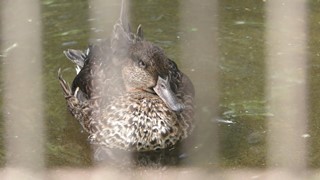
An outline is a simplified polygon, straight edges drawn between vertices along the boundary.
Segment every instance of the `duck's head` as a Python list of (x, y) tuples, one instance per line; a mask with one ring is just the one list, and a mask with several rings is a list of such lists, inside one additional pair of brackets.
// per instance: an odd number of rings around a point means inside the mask
[(119, 61), (122, 68), (122, 76), (124, 83), (127, 92), (144, 92), (158, 95), (171, 110), (176, 111), (181, 111), (184, 107), (183, 103), (179, 100), (170, 85), (170, 75), (168, 67), (169, 59), (161, 48), (149, 42), (144, 40), (141, 26), (139, 26), (136, 33), (132, 33), (129, 28), (125, 28), (122, 24), (117, 27), (115, 25), (114, 38), (112, 42), (112, 47), (114, 50), (114, 61)]
[(162, 49), (155, 45), (143, 40), (134, 42), (129, 48), (127, 60), (122, 69), (122, 74), (125, 86), (128, 92), (141, 92), (141, 91), (158, 95), (172, 111), (181, 111), (184, 107), (183, 103), (178, 99), (175, 93), (172, 89), (170, 85), (170, 81), (169, 72), (168, 66), (169, 60), (164, 53)]
[(145, 92), (158, 95), (171, 110), (176, 111), (182, 111), (185, 105), (177, 98), (176, 93), (172, 90), (171, 85), (173, 81), (170, 80), (170, 75), (168, 67), (169, 60), (161, 48), (149, 42), (144, 40), (143, 32), (140, 24), (138, 27), (136, 33), (132, 33), (127, 19), (127, 12), (124, 0), (122, 3), (120, 17), (119, 21), (114, 26), (113, 34), (111, 40), (111, 48), (113, 53), (113, 57), (112, 61), (116, 64), (121, 64), (123, 81), (127, 92)]

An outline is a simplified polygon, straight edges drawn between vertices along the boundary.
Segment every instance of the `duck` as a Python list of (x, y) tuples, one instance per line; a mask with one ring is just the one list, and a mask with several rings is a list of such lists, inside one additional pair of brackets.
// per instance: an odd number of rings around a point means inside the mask
[(192, 133), (194, 126), (194, 99), (195, 93), (193, 84), (187, 75), (180, 71), (176, 63), (166, 55), (163, 49), (149, 41), (145, 40), (141, 24), (138, 26), (136, 32), (132, 32), (122, 5), (120, 17), (115, 24), (110, 38), (89, 46), (84, 50), (66, 49), (64, 55), (76, 65), (76, 75), (71, 85), (62, 77), (61, 69), (58, 73), (58, 79), (69, 111), (87, 133), (89, 143), (104, 151), (108, 150), (130, 152), (140, 152), (145, 153), (173, 148)]

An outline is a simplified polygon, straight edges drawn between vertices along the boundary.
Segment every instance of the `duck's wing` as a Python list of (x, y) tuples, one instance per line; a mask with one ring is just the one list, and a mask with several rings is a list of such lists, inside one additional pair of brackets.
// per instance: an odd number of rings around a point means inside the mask
[(103, 45), (98, 46), (98, 45), (94, 46), (89, 46), (87, 50), (85, 51), (74, 50), (70, 50), (66, 51), (66, 55), (69, 59), (73, 59), (72, 61), (76, 63), (77, 67), (81, 70), (77, 73), (77, 75), (73, 81), (72, 86), (72, 90), (74, 93), (77, 88), (78, 88), (89, 98), (94, 97), (92, 96), (97, 96), (97, 92), (99, 77), (99, 72), (103, 71), (102, 67), (102, 63), (101, 63), (103, 59), (106, 59), (105, 54), (104, 52), (103, 54)]
[(190, 96), (190, 97), (194, 98), (195, 94), (195, 92), (194, 87), (191, 81), (188, 76), (183, 73), (181, 73), (182, 75), (181, 82), (179, 86), (178, 92), (181, 91), (186, 95)]
[(191, 81), (188, 77), (188, 76), (181, 72), (178, 68), (175, 62), (170, 59), (169, 58), (168, 65), (169, 73), (170, 85), (172, 89), (176, 95), (182, 102), (184, 106), (184, 108), (182, 112), (192, 117), (193, 115), (194, 104), (194, 100), (195, 92), (194, 87)]
[(189, 96), (194, 97), (194, 88), (192, 83), (190, 79), (183, 73), (179, 70), (176, 64), (173, 60), (169, 59), (168, 60), (168, 65), (170, 81), (170, 85), (172, 89), (175, 93), (181, 93)]
[(104, 96), (110, 96), (114, 95), (114, 92), (120, 92), (120, 90), (114, 87), (122, 88), (122, 85), (116, 86), (114, 85), (121, 83), (122, 79), (120, 66), (118, 60), (114, 60), (119, 56), (114, 56), (110, 47), (110, 40), (105, 40), (96, 45), (89, 46), (87, 50), (83, 51), (70, 49), (64, 52), (69, 59), (76, 64), (77, 68), (77, 75), (73, 81), (72, 86), (72, 92), (75, 92), (78, 87), (79, 89), (79, 95), (83, 96), (89, 99), (96, 98)]
[(194, 119), (194, 100), (195, 92), (194, 87), (191, 81), (188, 77), (188, 76), (181, 72), (173, 61), (169, 59), (168, 64), (169, 76), (170, 86), (173, 91), (174, 91), (175, 95), (176, 98), (180, 100), (176, 101), (177, 102), (181, 102), (183, 107), (177, 114), (178, 118), (182, 124), (183, 128), (186, 132), (190, 133), (194, 127), (193, 123)]

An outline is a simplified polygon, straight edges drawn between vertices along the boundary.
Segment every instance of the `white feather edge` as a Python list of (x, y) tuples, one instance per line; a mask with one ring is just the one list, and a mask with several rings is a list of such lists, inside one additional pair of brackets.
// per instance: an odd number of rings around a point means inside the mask
[(79, 74), (80, 70), (81, 72), (81, 67), (77, 65), (75, 69), (77, 74)]

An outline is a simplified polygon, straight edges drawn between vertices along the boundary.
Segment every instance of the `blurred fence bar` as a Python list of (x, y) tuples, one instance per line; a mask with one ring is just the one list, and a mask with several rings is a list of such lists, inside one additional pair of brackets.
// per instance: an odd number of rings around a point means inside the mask
[[(29, 170), (41, 170), (44, 165), (44, 149), (43, 147), (45, 138), (43, 116), (43, 106), (42, 89), (41, 56), (41, 29), (40, 2), (37, 0), (31, 0), (27, 1), (23, 0), (3, 0), (1, 3), (1, 46), (2, 72), (4, 92), (3, 109), (5, 123), (5, 131), (6, 155), (7, 167), (13, 167), (21, 170), (24, 169), (29, 172)], [(1, 178), (10, 179), (28, 179), (27, 173), (18, 172), (9, 170), (4, 173), (8, 176), (1, 176)]]
[[(197, 114), (202, 114), (203, 119), (195, 118), (195, 122), (198, 126), (198, 132), (194, 132), (197, 134), (200, 133), (201, 135), (196, 136), (195, 143), (196, 147), (199, 145), (203, 145), (197, 154), (200, 156), (194, 156), (193, 161), (200, 162), (206, 161), (211, 162), (217, 162), (218, 140), (216, 124), (214, 122), (217, 114), (218, 100), (218, 89), (217, 85), (218, 75), (218, 54), (217, 43), (218, 15), (218, 1), (214, 0), (204, 0), (196, 1), (190, 0), (180, 1), (180, 31), (183, 32), (180, 42), (181, 49), (180, 68), (191, 78), (196, 90), (196, 100)], [(194, 67), (191, 69), (187, 69), (184, 67)], [(185, 147), (187, 150), (193, 147)]]
[[(113, 27), (115, 23), (116, 23), (120, 16), (121, 6), (123, 5), (128, 9), (124, 9), (124, 11), (127, 11), (128, 18), (130, 19), (130, 0), (122, 0), (124, 1), (116, 0), (89, 0), (89, 4), (90, 8), (89, 7), (91, 33), (90, 37), (93, 44), (98, 43), (93, 41), (100, 41), (100, 40), (109, 38), (113, 31)], [(126, 153), (123, 151), (119, 151), (119, 153), (123, 159), (128, 159), (130, 162), (132, 157), (131, 151)], [(94, 158), (98, 153), (96, 153), (95, 149), (92, 145), (93, 153)], [(118, 86), (121, 84), (114, 84), (114, 86)], [(99, 164), (99, 165), (103, 165), (103, 162)], [(121, 3), (124, 2), (124, 4)], [(100, 85), (103, 86), (102, 84)]]
[(266, 5), (266, 21), (267, 77), (266, 92), (268, 96), (270, 111), (275, 115), (268, 119), (268, 166), (274, 168), (282, 168), (294, 171), (300, 174), (306, 167), (306, 140), (302, 137), (306, 134), (307, 124), (307, 105), (306, 101), (307, 95), (306, 83), (307, 63), (306, 47), (307, 35), (306, 5), (307, 1), (299, 0), (269, 0)]
[[(119, 18), (121, 5), (121, 0), (89, 0), (89, 8), (91, 33), (91, 38), (96, 40), (97, 39), (105, 38), (109, 37), (112, 32), (113, 28), (113, 26), (118, 18)], [(129, 6), (130, 0), (126, 0), (126, 3), (129, 8)]]

